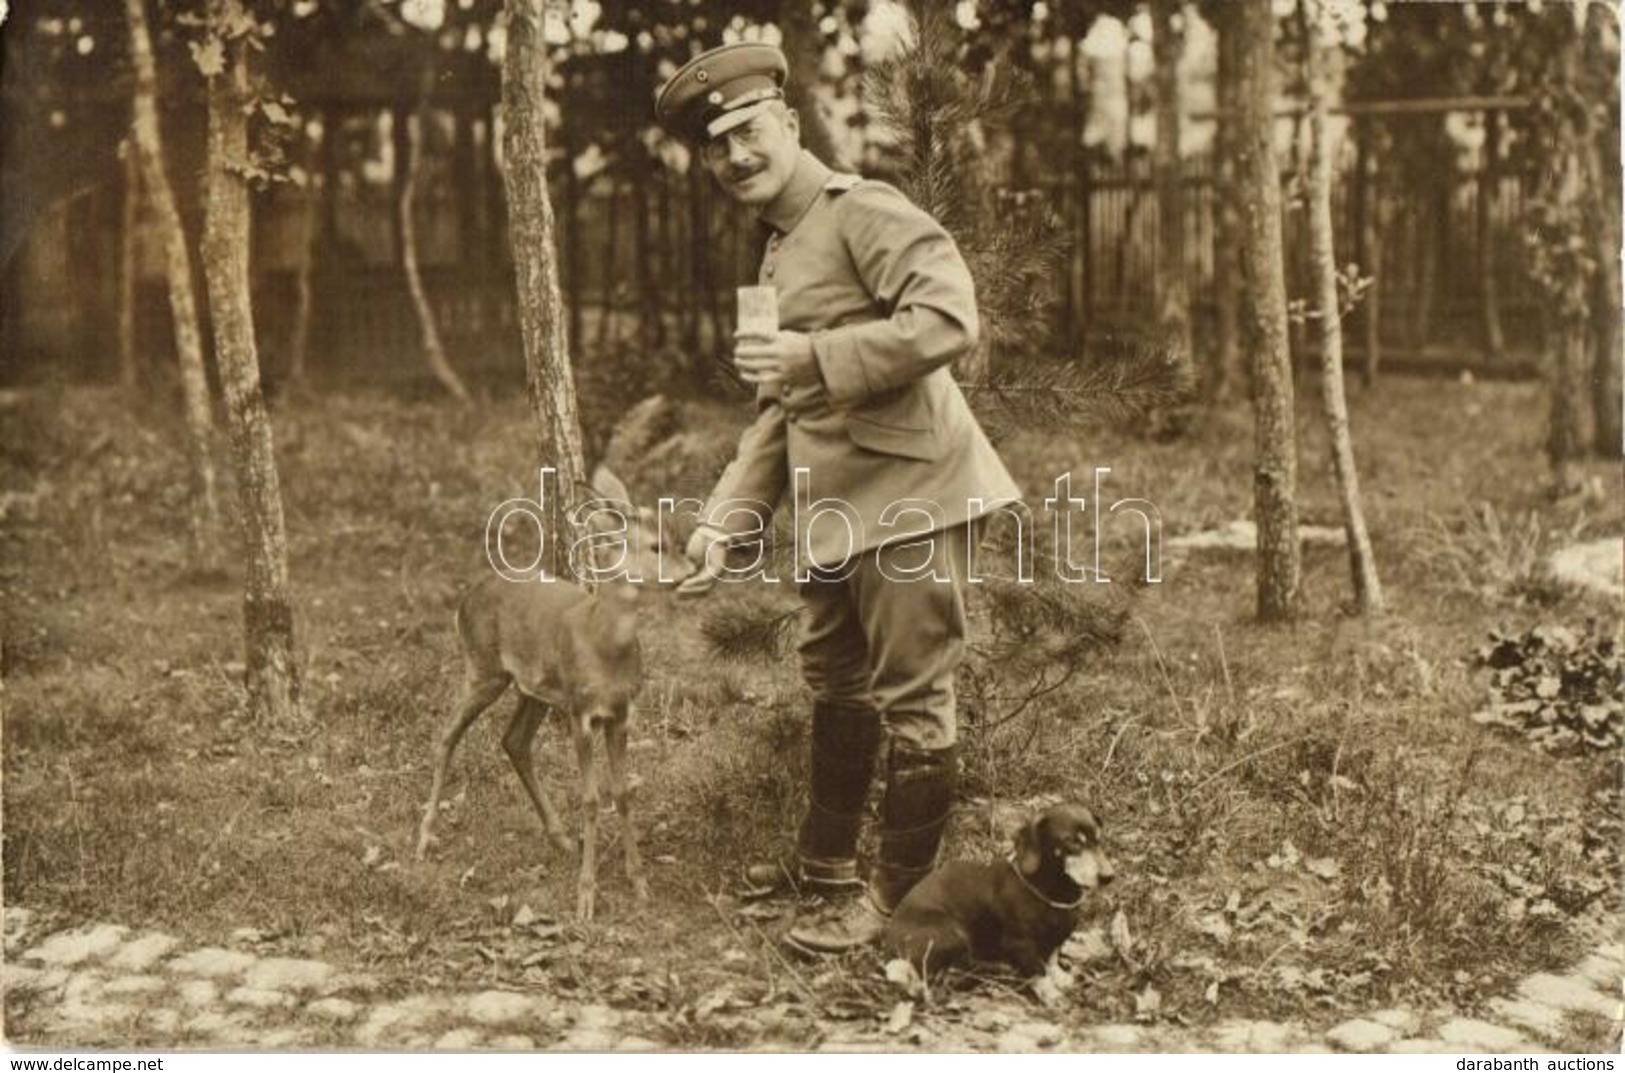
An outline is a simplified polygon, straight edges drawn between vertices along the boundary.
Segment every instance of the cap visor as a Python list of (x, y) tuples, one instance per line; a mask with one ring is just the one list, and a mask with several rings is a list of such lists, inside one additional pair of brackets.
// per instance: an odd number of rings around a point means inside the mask
[(740, 126), (766, 111), (775, 102), (776, 98), (761, 101), (727, 112), (710, 122), (706, 127), (707, 137), (717, 137)]

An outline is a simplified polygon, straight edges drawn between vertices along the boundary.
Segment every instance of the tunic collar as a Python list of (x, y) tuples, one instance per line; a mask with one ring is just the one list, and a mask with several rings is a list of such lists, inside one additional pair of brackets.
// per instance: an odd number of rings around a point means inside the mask
[(822, 191), (834, 172), (806, 149), (802, 149), (795, 169), (785, 187), (776, 198), (761, 211), (760, 219), (780, 235), (788, 234), (800, 222)]

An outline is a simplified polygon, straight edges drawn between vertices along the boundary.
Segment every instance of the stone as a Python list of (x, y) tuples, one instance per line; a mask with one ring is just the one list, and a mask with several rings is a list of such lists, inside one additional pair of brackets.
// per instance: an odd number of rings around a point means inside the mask
[(1392, 1042), (1386, 1048), (1386, 1052), (1394, 1054), (1446, 1054), (1479, 1053), (1478, 1048), (1457, 1046), (1433, 1039), (1419, 1038), (1407, 1038)]
[(26, 993), (32, 990), (32, 983), (49, 970), (6, 962), (3, 967), (3, 985), (6, 992), (16, 991), (20, 993)]
[(639, 1053), (654, 1053), (668, 1049), (661, 1044), (647, 1038), (634, 1035), (627, 1035), (620, 1038), (615, 1049), (620, 1052)]
[(69, 1000), (58, 1005), (54, 1012), (57, 1024), (63, 1029), (73, 1034), (73, 1038), (84, 1044), (109, 1043), (113, 1040), (101, 1038), (99, 1034), (127, 1025), (134, 1020), (139, 1013), (137, 1008), (126, 1004), (109, 1002), (98, 999), (93, 1001)]
[(144, 934), (124, 944), (108, 961), (110, 967), (132, 973), (144, 973), (172, 951), (180, 941), (172, 936), (154, 932)]
[(465, 1028), (451, 1030), (443, 1034), (434, 1041), (433, 1048), (440, 1050), (451, 1050), (464, 1051), (471, 1050), (479, 1045), (481, 1035), (477, 1030)]
[(317, 960), (283, 958), (267, 958), (261, 960), (245, 973), (244, 982), (247, 986), (274, 990), (315, 991), (320, 989), (336, 975), (336, 971), (332, 965)]
[(113, 925), (97, 925), (55, 934), (24, 954), (24, 959), (41, 961), (49, 965), (64, 967), (76, 966), (84, 962), (99, 960), (118, 949), (127, 931), (125, 927)]
[(1605, 1018), (1614, 1019), (1620, 1017), (1621, 1007), (1620, 1000), (1597, 991), (1584, 977), (1562, 977), (1551, 974), (1536, 974), (1525, 979), (1519, 986), (1519, 996), (1528, 1000), (1561, 1009), (1592, 1013)]
[(184, 1023), (184, 1029), (189, 1033), (224, 1042), (236, 1042), (242, 1040), (250, 1031), (250, 1025), (242, 1016), (234, 1014), (226, 1014), (214, 1009), (206, 1009), (200, 1011)]
[(536, 1049), (536, 1044), (529, 1036), (510, 1034), (492, 1038), (486, 1045), (486, 1049), (500, 1051), (529, 1051)]
[(218, 1000), (219, 990), (216, 984), (208, 980), (187, 980), (179, 983), (177, 987), (177, 993), (182, 1004), (191, 1007), (206, 1007), (214, 1004)]
[(410, 1046), (410, 1039), (402, 1039), (421, 1029), (430, 1022), (449, 1013), (449, 1003), (444, 999), (428, 995), (419, 995), (373, 1008), (355, 1032), (356, 1041), (367, 1048)]
[(1103, 1045), (1113, 1048), (1125, 1048), (1137, 1046), (1143, 1041), (1144, 1032), (1137, 1026), (1129, 1024), (1107, 1024), (1094, 1027), (1091, 1031), (1094, 1039)]
[(489, 990), (472, 996), (466, 1000), (467, 1015), (480, 1024), (490, 1026), (500, 1026), (538, 1017), (542, 1011), (540, 1003), (532, 997), (512, 992)]
[(33, 911), (23, 907), (12, 906), (4, 908), (4, 949), (7, 954), (15, 954), (21, 947), (33, 927), (36, 917)]
[(1421, 1028), (1422, 1018), (1413, 1011), (1396, 1008), (1389, 1008), (1367, 1014), (1365, 1019), (1393, 1028), (1399, 1036), (1415, 1036)]
[(209, 947), (195, 950), (175, 958), (167, 964), (171, 971), (183, 974), (219, 979), (239, 976), (248, 970), (257, 960), (253, 955), (217, 947)]
[(71, 975), (66, 968), (48, 968), (40, 969), (7, 963), (3, 967), (6, 991), (15, 991), (25, 994), (42, 994), (59, 990), (65, 986)]
[(304, 1009), (311, 1015), (327, 1020), (338, 1022), (347, 1022), (352, 1020), (359, 1014), (361, 1007), (355, 1003), (345, 999), (334, 997), (330, 997), (317, 1000), (308, 1004)]
[(318, 993), (324, 995), (348, 994), (363, 995), (372, 995), (380, 989), (381, 985), (377, 978), (363, 973), (340, 973), (331, 977), (318, 989)]
[(1063, 1033), (1059, 1026), (1043, 1022), (1022, 1022), (1014, 1025), (999, 1037), (997, 1048), (1000, 1053), (1032, 1053), (1043, 1050), (1053, 1050), (1062, 1042)]
[(104, 980), (100, 975), (90, 971), (81, 971), (70, 976), (63, 986), (62, 1001), (66, 1003), (92, 1002), (101, 999)]
[(1564, 1034), (1566, 1015), (1560, 1010), (1542, 1003), (1521, 999), (1495, 999), (1488, 1005), (1498, 1019), (1509, 1023), (1523, 1030), (1546, 1039), (1558, 1039)]
[(1284, 1053), (1294, 1050), (1296, 1032), (1291, 1025), (1265, 1021), (1234, 1020), (1221, 1023), (1213, 1029), (1213, 1044), (1217, 1049), (1237, 1053)]
[(1338, 1049), (1354, 1053), (1373, 1053), (1385, 1047), (1395, 1040), (1399, 1034), (1393, 1027), (1373, 1020), (1361, 1019), (1352, 1019), (1336, 1026), (1327, 1032), (1325, 1038)]
[(138, 1029), (147, 1032), (167, 1036), (173, 1035), (180, 1027), (180, 1012), (170, 1008), (148, 1008), (141, 1013), (137, 1023)]
[(1438, 1027), (1438, 1037), (1445, 1042), (1461, 1046), (1476, 1047), (1489, 1052), (1508, 1051), (1527, 1044), (1525, 1037), (1518, 1031), (1486, 1021), (1464, 1018), (1455, 1018)]
[(260, 1031), (253, 1038), (254, 1044), (259, 1048), (270, 1050), (289, 1050), (308, 1045), (311, 1041), (311, 1034), (298, 1026), (281, 1026)]
[(103, 992), (109, 995), (134, 995), (151, 994), (167, 988), (167, 981), (159, 976), (143, 974), (120, 976), (104, 983)]
[(279, 990), (240, 986), (225, 994), (225, 1000), (228, 1004), (266, 1010), (285, 1008), (293, 1005), (294, 1001), (290, 996)]
[(1583, 977), (1598, 988), (1609, 994), (1619, 994), (1625, 986), (1625, 965), (1615, 959), (1608, 958), (1598, 954), (1592, 954), (1583, 959), (1575, 969), (1575, 974)]

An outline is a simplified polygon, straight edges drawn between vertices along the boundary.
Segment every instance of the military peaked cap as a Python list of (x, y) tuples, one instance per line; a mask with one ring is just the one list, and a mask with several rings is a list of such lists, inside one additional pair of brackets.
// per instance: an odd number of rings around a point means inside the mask
[(728, 132), (764, 111), (772, 101), (781, 100), (789, 66), (782, 51), (773, 45), (749, 42), (727, 45), (707, 51), (686, 63), (659, 92), (656, 102), (657, 121), (671, 133), (701, 142)]

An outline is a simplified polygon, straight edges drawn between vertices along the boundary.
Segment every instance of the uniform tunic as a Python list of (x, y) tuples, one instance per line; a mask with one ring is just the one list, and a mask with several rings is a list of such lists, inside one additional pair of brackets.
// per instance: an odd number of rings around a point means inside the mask
[(781, 328), (809, 334), (822, 383), (757, 392), (759, 412), (701, 513), (706, 522), (734, 539), (764, 533), (774, 506), (784, 499), (793, 511), (799, 588), (810, 613), (800, 649), (803, 673), (820, 701), (874, 701), (893, 734), (920, 748), (941, 748), (955, 740), (953, 676), (964, 651), (964, 584), (974, 543), (970, 522), (1020, 497), (1021, 493), (974, 417), (948, 366), (976, 345), (978, 327), (973, 282), (953, 240), (938, 223), (887, 184), (835, 173), (804, 151), (788, 184), (762, 217), (772, 229), (757, 280), (776, 289)]

